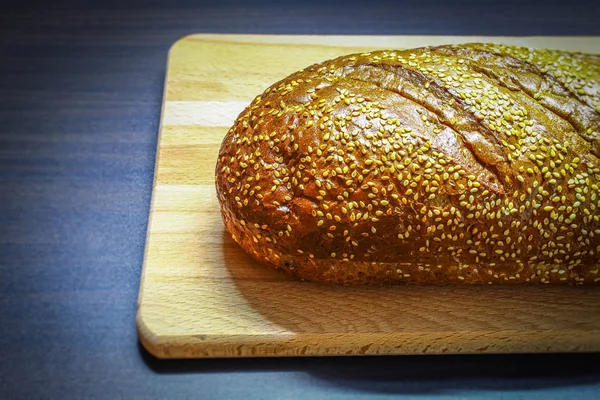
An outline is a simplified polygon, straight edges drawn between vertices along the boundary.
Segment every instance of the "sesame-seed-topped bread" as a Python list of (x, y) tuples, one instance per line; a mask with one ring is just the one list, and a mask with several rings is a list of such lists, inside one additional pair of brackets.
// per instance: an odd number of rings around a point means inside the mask
[(242, 112), (223, 141), (216, 168), (216, 186), (226, 228), (243, 249), (259, 261), (311, 281), (347, 283), (600, 283), (600, 56), (487, 44), (468, 44), (349, 55), (315, 65), (295, 73), (270, 87)]

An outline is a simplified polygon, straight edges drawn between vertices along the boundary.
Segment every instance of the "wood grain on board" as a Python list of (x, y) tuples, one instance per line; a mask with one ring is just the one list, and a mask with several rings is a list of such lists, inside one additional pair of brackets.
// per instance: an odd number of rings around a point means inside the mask
[(311, 36), (214, 35), (191, 35), (177, 42), (169, 53), (164, 103), (146, 248), (138, 307), (137, 324), (141, 341), (150, 352), (161, 358), (384, 354), (542, 352), (580, 352), (600, 350), (600, 291), (598, 287), (502, 286), (438, 286), (340, 287), (301, 282), (259, 265), (243, 252), (224, 230), (214, 188), (214, 168), (221, 141), (236, 117), (251, 100), (274, 82), (313, 63), (352, 52), (476, 41), (486, 41), (600, 53), (598, 38), (560, 37)]

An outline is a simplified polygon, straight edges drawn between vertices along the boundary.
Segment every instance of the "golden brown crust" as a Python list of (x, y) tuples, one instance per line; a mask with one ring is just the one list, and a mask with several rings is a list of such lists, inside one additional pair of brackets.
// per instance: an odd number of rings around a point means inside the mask
[[(552, 52), (534, 56), (520, 48), (499, 45), (471, 44), (349, 55), (317, 64), (298, 72), (267, 89), (240, 115), (224, 139), (217, 165), (217, 189), (227, 230), (246, 251), (265, 264), (289, 271), (302, 279), (347, 283), (443, 283), (452, 282), (485, 283), (508, 282), (599, 283), (600, 209), (600, 128), (599, 97), (600, 65), (595, 57)], [(577, 60), (577, 68), (558, 74), (566, 56)], [(583, 76), (573, 84), (577, 70)]]

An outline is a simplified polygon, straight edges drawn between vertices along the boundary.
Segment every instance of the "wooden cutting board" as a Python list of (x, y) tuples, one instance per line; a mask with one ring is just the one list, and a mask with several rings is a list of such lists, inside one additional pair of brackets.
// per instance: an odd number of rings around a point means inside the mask
[(257, 264), (238, 247), (224, 230), (214, 187), (214, 169), (221, 140), (240, 111), (269, 85), (295, 71), (316, 62), (348, 53), (383, 48), (402, 48), (473, 41), (490, 41), (600, 53), (599, 38), (430, 37), (398, 36), (374, 37), (213, 35), (191, 35), (177, 42), (170, 51), (150, 216), (138, 307), (137, 326), (141, 342), (153, 354), (161, 358), (381, 354), (548, 352), (600, 351), (600, 287), (530, 287), (462, 286), (336, 287), (300, 282)]

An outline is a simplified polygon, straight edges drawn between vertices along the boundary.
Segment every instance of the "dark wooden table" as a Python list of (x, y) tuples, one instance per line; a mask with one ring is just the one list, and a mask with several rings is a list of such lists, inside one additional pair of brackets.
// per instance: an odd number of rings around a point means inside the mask
[(442, 1), (369, 2), (365, 1), (172, 1), (138, 3), (108, 0), (83, 6), (75, 2), (14, 2), (0, 11), (0, 399), (169, 398), (371, 398), (394, 395), (430, 397), (547, 398), (593, 398), (600, 393), (600, 354), (567, 355), (453, 356), (157, 361), (138, 345), (134, 321), (151, 187), (166, 57), (170, 44), (185, 34), (200, 32), (227, 33), (574, 35), (600, 35), (600, 2)]

